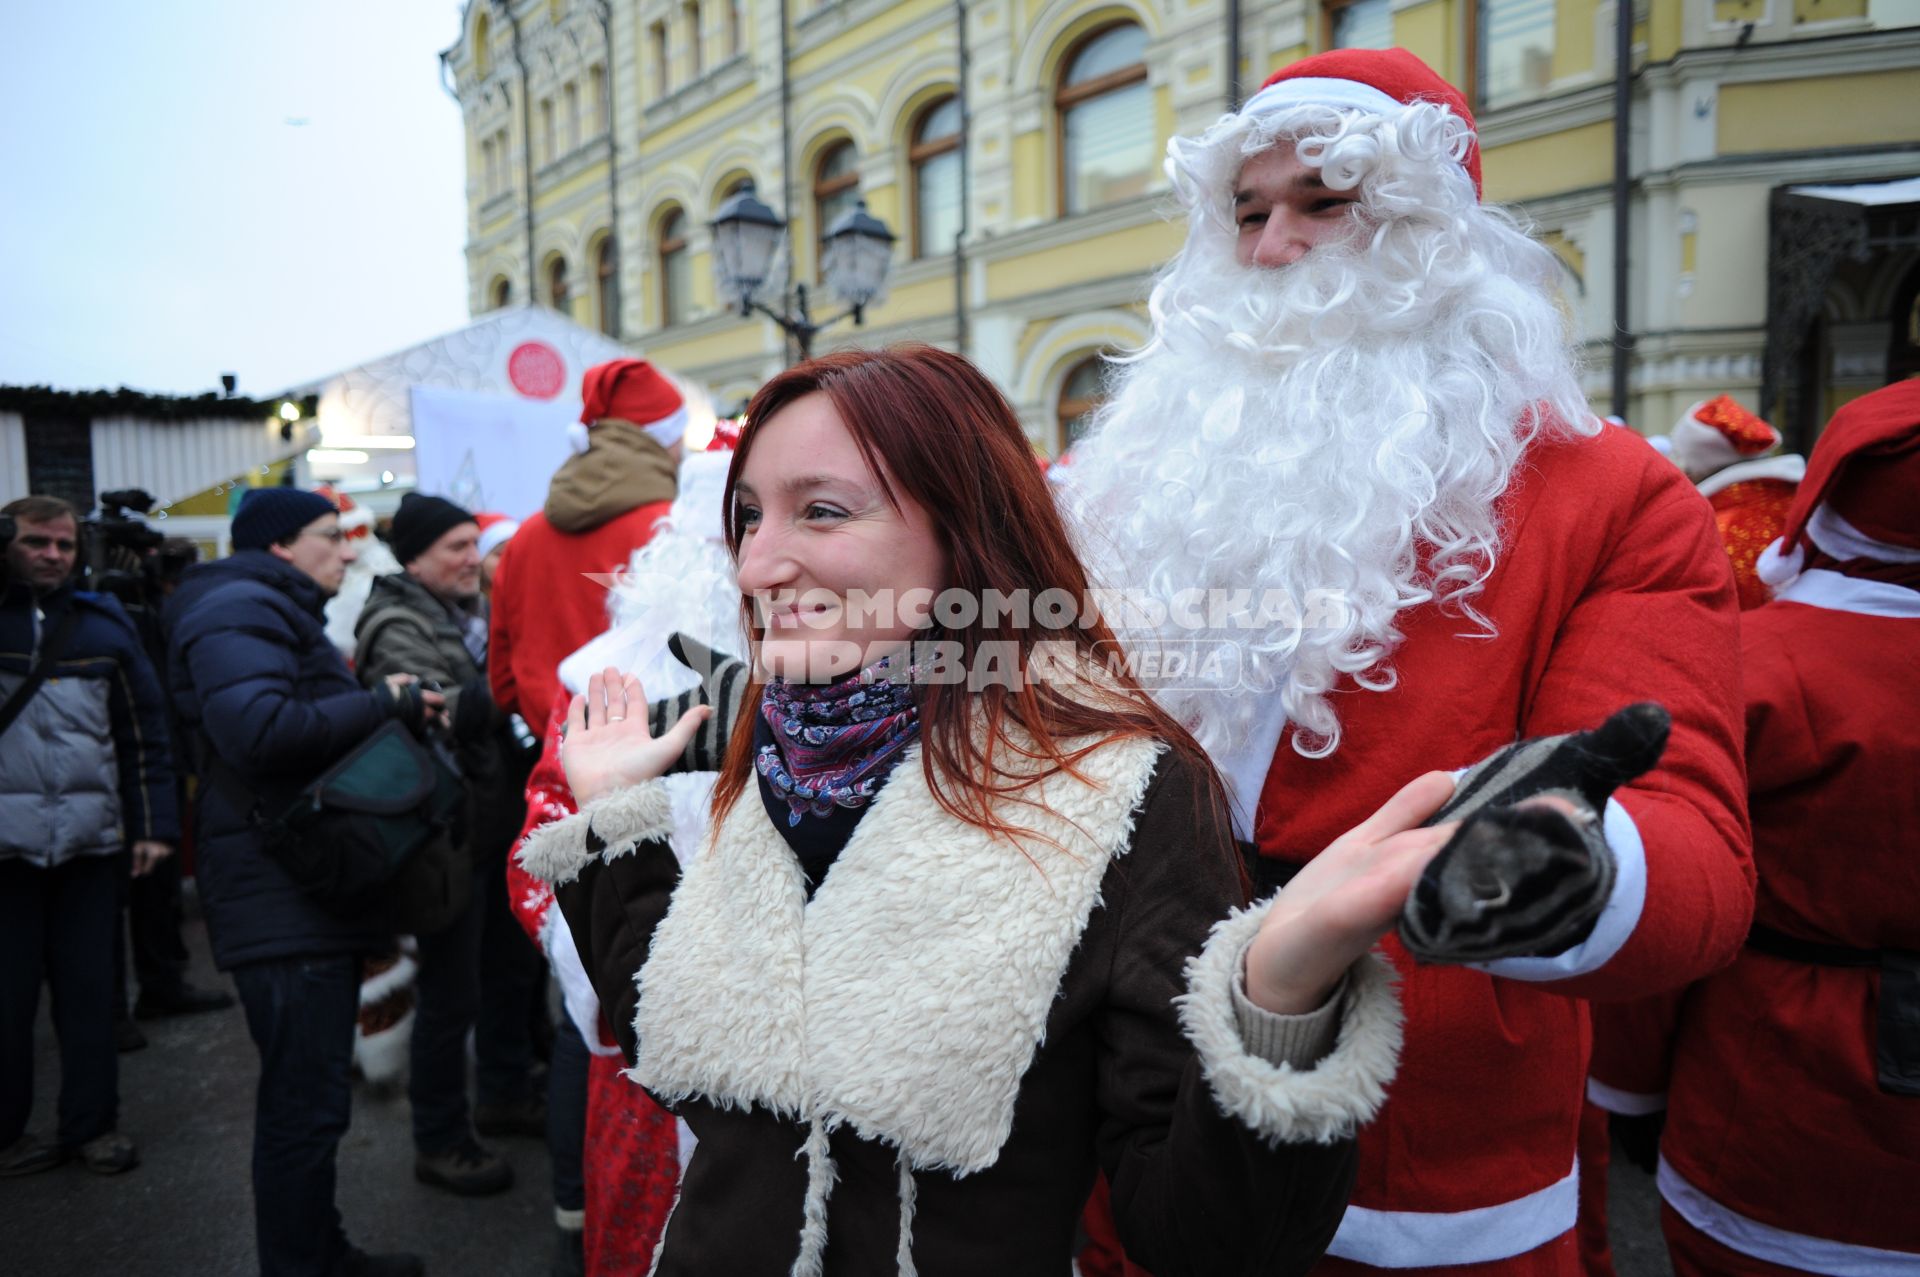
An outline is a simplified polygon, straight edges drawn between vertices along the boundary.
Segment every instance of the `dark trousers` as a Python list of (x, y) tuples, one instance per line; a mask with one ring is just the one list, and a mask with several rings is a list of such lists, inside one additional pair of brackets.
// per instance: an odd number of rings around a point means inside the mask
[(232, 973), (260, 1059), (252, 1160), (255, 1224), (262, 1277), (309, 1277), (328, 1273), (344, 1254), (346, 1243), (335, 1201), (337, 1149), (351, 1119), (351, 1064), (359, 991), (359, 959), (350, 955), (265, 961), (237, 966)]
[(535, 1017), (545, 1017), (546, 966), (537, 947), (530, 943), (509, 909), (504, 857), (481, 866), (475, 886), (476, 903), (482, 912), (479, 958), (480, 1005), (475, 1030), (478, 1099), (484, 1103), (502, 1103), (525, 1099), (529, 1095), (535, 1055)]
[(0, 860), (0, 1148), (13, 1143), (23, 1133), (32, 1107), (35, 1023), (42, 980), (51, 987), (53, 1022), (62, 1063), (56, 1139), (64, 1146), (76, 1146), (115, 1129), (117, 1118), (117, 1059), (113, 1027), (113, 936), (117, 918), (117, 879), (127, 854), (82, 856), (51, 868), (33, 867), (16, 858)]
[(481, 883), (476, 882), (473, 900), (454, 922), (435, 934), (418, 936), (418, 971), (415, 987), (416, 1010), (410, 1043), (409, 1091), (415, 1147), (422, 1154), (437, 1155), (471, 1137), (471, 1116), (467, 1088), (467, 1037), (475, 1024), (480, 1007), (479, 952), (483, 923)]
[(573, 1211), (584, 1209), (584, 1145), (588, 1110), (590, 1053), (570, 1018), (562, 1016), (557, 1024), (549, 1072), (547, 1140), (551, 1159), (552, 1192), (556, 1208)]
[(157, 862), (145, 876), (129, 879), (123, 886), (127, 925), (124, 931), (117, 926), (115, 936), (116, 1007), (123, 1012), (127, 1006), (126, 953), (130, 953), (140, 993), (161, 998), (182, 990), (190, 958), (182, 937), (182, 876), (179, 851)]

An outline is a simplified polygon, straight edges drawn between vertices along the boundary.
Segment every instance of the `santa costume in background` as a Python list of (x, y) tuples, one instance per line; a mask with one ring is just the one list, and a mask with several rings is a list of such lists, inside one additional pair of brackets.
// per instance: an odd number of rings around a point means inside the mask
[(356, 552), (356, 560), (347, 567), (340, 589), (324, 606), (325, 629), (328, 637), (351, 664), (356, 649), (355, 628), (375, 577), (398, 572), (401, 566), (389, 548), (374, 534), (375, 516), (371, 509), (354, 501), (347, 495), (323, 486), (316, 490), (334, 501), (340, 511), (338, 522), (348, 543)]
[(496, 704), (536, 725), (543, 724), (557, 689), (557, 667), (564, 658), (607, 627), (607, 579), (647, 542), (674, 499), (675, 463), (669, 449), (680, 443), (689, 423), (689, 406), (683, 390), (646, 360), (619, 359), (590, 368), (584, 376), (582, 422), (569, 430), (576, 452), (553, 476), (544, 510), (527, 518), (513, 535), (494, 573), (490, 627), (489, 679)]
[[(1729, 960), (1747, 931), (1753, 890), (1740, 778), (1735, 591), (1708, 512), (1684, 478), (1639, 438), (1588, 414), (1552, 290), (1557, 263), (1506, 214), (1481, 204), (1474, 122), (1458, 92), (1406, 51), (1340, 50), (1293, 64), (1201, 137), (1170, 142), (1169, 174), (1189, 216), (1186, 244), (1152, 292), (1153, 340), (1125, 366), (1062, 490), (1101, 585), (1157, 593), (1217, 589), (1222, 608), (1112, 619), (1135, 645), (1183, 643), (1235, 656), (1157, 694), (1212, 754), (1231, 788), (1238, 836), (1254, 844), (1259, 877), (1276, 884), (1424, 770), (1462, 768), (1517, 740), (1591, 728), (1630, 701), (1658, 701), (1672, 714), (1671, 738), (1660, 766), (1622, 788), (1599, 816), (1616, 875), (1586, 938), (1559, 953), (1465, 966), (1416, 966), (1395, 936), (1382, 945), (1404, 977), (1405, 1051), (1385, 1108), (1359, 1135), (1360, 1164), (1350, 1206), (1320, 1271), (1431, 1268), (1453, 1274), (1576, 1274), (1577, 1150), (1590, 1037), (1584, 997), (1628, 997), (1694, 980)], [(1352, 235), (1272, 271), (1236, 263), (1235, 181), (1246, 159), (1286, 144), (1334, 190), (1358, 188)]]
[(1665, 451), (1710, 502), (1720, 534), (1734, 567), (1742, 611), (1767, 603), (1770, 593), (1755, 571), (1760, 554), (1782, 533), (1788, 508), (1807, 469), (1803, 457), (1777, 453), (1782, 438), (1772, 426), (1724, 394), (1691, 406), (1667, 438)]
[(1780, 540), (1762, 557), (1760, 573), (1775, 591), (1772, 601), (1742, 617), (1748, 773), (1759, 893), (1752, 938), (1734, 964), (1674, 998), (1601, 1025), (1607, 1032), (1594, 1075), (1622, 1108), (1667, 1111), (1657, 1178), (1673, 1266), (1679, 1274), (1920, 1274), (1920, 863), (1913, 835), (1920, 818), (1920, 503), (1920, 381), (1907, 381), (1855, 400), (1837, 413), (1813, 451)]
[[(610, 666), (638, 674), (649, 697), (659, 699), (692, 688), (699, 679), (669, 655), (666, 640), (678, 630), (722, 651), (740, 650), (740, 598), (724, 543), (722, 503), (732, 435), (716, 435), (717, 450), (690, 455), (681, 466), (679, 496), (651, 541), (635, 553), (609, 594), (612, 627), (563, 661), (541, 757), (529, 780), (527, 833), (577, 810), (560, 763), (560, 731), (569, 697), (585, 690), (588, 677)], [(516, 856), (508, 858), (509, 896), (518, 921), (542, 948), (562, 989), (566, 1010), (592, 1053), (584, 1162), (586, 1271), (590, 1274), (635, 1274), (645, 1272), (671, 1206), (691, 1136), (621, 1072), (625, 1066), (550, 888), (522, 870)], [(676, 818), (671, 844), (683, 862), (698, 852), (705, 838), (714, 774), (665, 776)]]

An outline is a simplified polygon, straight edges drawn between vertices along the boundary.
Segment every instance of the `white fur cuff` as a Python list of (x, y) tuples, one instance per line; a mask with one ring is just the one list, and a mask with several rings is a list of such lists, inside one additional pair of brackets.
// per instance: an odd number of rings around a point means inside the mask
[[(665, 842), (674, 827), (668, 788), (657, 779), (616, 791), (591, 802), (574, 814), (541, 826), (528, 835), (518, 854), (521, 866), (534, 877), (554, 886), (573, 881), (590, 860), (602, 855), (608, 858), (628, 852), (638, 842), (657, 839)], [(589, 831), (599, 840), (590, 847)]]
[(1244, 953), (1271, 907), (1271, 900), (1235, 913), (1216, 925), (1203, 951), (1187, 965), (1188, 991), (1177, 1000), (1183, 1029), (1194, 1046), (1221, 1111), (1240, 1120), (1272, 1144), (1284, 1142), (1330, 1142), (1350, 1136), (1377, 1113), (1396, 1068), (1402, 1038), (1401, 1015), (1391, 967), (1378, 955), (1369, 955), (1350, 968), (1336, 1047), (1310, 1069), (1270, 1063), (1246, 1052), (1232, 994)]

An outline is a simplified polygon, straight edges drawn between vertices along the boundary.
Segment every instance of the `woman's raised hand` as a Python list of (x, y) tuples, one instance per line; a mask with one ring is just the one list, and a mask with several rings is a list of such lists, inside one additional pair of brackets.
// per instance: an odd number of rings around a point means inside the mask
[(648, 731), (648, 702), (638, 677), (610, 668), (590, 677), (585, 694), (576, 694), (570, 703), (561, 743), (561, 762), (576, 803), (582, 805), (608, 793), (662, 776), (685, 749), (694, 733), (713, 711), (706, 704), (688, 709), (672, 727), (656, 738)]
[(1428, 861), (1444, 846), (1456, 828), (1452, 823), (1430, 828), (1419, 827), (1453, 795), (1453, 779), (1445, 772), (1430, 772), (1407, 784), (1366, 820), (1336, 840), (1303, 867), (1276, 899), (1247, 954), (1246, 988), (1253, 1004), (1279, 1014), (1304, 1014), (1322, 1007), (1345, 971), (1397, 923), (1404, 904)]

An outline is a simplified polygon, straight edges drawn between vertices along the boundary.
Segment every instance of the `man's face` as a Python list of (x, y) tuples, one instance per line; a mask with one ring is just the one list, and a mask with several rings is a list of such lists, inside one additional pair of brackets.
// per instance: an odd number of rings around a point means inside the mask
[(286, 545), (277, 544), (269, 547), (271, 553), (289, 563), (315, 581), (324, 596), (331, 597), (338, 592), (348, 566), (357, 559), (357, 553), (347, 542), (339, 526), (337, 513), (327, 513), (309, 523)]
[(1273, 269), (1292, 265), (1318, 246), (1345, 241), (1355, 233), (1355, 223), (1349, 210), (1359, 197), (1356, 189), (1336, 190), (1325, 185), (1319, 170), (1300, 162), (1293, 141), (1286, 140), (1247, 160), (1235, 182), (1236, 259), (1242, 267)]
[(406, 565), (406, 571), (437, 597), (448, 602), (466, 603), (479, 596), (481, 581), (481, 558), (478, 552), (479, 528), (475, 522), (464, 522), (447, 531), (426, 550)]
[(9, 575), (12, 579), (25, 582), (36, 595), (49, 593), (64, 583), (72, 574), (77, 556), (77, 525), (72, 517), (64, 515), (47, 522), (18, 520), (16, 536), (7, 549)]

